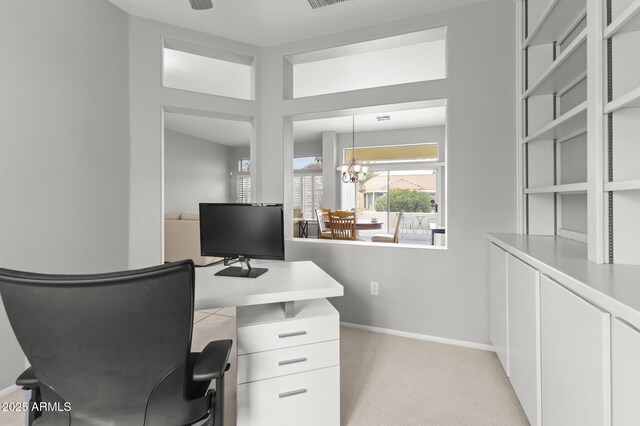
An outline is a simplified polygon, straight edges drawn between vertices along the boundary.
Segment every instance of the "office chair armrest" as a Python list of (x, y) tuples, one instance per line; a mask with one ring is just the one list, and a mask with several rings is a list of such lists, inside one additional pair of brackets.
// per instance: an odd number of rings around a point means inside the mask
[(210, 342), (199, 355), (195, 363), (193, 374), (193, 381), (208, 381), (221, 378), (229, 367), (228, 360), (232, 344), (232, 340), (229, 339)]
[(34, 371), (32, 367), (30, 367), (20, 375), (16, 381), (16, 385), (20, 386), (23, 388), (31, 389), (38, 388), (39, 384)]

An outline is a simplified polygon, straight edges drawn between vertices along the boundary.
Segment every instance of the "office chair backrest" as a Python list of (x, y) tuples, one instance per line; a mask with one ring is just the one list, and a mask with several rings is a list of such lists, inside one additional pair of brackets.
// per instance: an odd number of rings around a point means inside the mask
[[(144, 425), (154, 413), (147, 413), (147, 407), (175, 403), (169, 398), (160, 404), (157, 395), (165, 395), (168, 381), (179, 387), (186, 378), (185, 369), (190, 351), (193, 316), (194, 266), (190, 260), (133, 271), (94, 275), (63, 276), (26, 273), (0, 269), (0, 292), (11, 324), (19, 342), (34, 370), (41, 387), (43, 401), (70, 404), (71, 413), (55, 413), (70, 418), (72, 424), (101, 424)], [(186, 419), (166, 419), (167, 424), (186, 424)], [(177, 399), (184, 398), (183, 385)]]

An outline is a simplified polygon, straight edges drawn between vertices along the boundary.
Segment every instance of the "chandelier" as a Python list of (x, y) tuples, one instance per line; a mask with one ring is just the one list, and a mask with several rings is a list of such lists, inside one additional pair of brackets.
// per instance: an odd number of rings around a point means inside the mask
[(341, 178), (344, 183), (357, 183), (361, 180), (365, 179), (368, 170), (368, 166), (362, 166), (358, 164), (355, 158), (355, 118), (353, 115), (352, 120), (352, 145), (351, 158), (348, 164), (344, 164), (336, 169), (342, 174)]

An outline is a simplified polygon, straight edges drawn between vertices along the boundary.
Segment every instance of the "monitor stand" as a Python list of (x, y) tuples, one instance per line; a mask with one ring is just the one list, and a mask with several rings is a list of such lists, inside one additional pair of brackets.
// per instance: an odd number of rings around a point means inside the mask
[(218, 276), (237, 277), (252, 278), (256, 278), (268, 271), (268, 268), (259, 268), (251, 267), (249, 260), (251, 259), (240, 257), (239, 259), (233, 260), (229, 258), (224, 259), (224, 266), (237, 262), (242, 264), (244, 266), (238, 267), (230, 267), (223, 269), (219, 271), (214, 275)]

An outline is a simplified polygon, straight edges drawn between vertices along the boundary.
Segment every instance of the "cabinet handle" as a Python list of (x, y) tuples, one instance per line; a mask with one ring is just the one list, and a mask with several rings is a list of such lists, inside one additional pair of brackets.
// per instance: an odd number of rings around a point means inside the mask
[(284, 398), (300, 394), (306, 393), (307, 391), (307, 389), (303, 388), (300, 389), (287, 392), (281, 393), (277, 396), (280, 398)]
[(302, 331), (298, 331), (283, 333), (278, 334), (278, 338), (283, 338), (297, 336), (301, 335), (305, 335), (308, 333), (304, 330), (300, 330)]
[(278, 363), (279, 367), (280, 366), (297, 363), (304, 362), (308, 361), (306, 357), (301, 357), (299, 358), (292, 359), (280, 361)]

